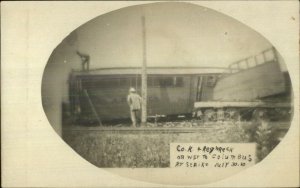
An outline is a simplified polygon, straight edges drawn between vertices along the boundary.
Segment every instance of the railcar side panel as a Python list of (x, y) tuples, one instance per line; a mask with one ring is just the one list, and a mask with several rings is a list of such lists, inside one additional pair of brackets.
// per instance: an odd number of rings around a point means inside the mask
[[(78, 77), (75, 82), (81, 82), (81, 87), (76, 88), (78, 91), (78, 105), (81, 109), (80, 116), (84, 119), (96, 119), (88, 100), (89, 97), (100, 118), (104, 120), (109, 120), (126, 118), (130, 117), (128, 104), (127, 103), (128, 87), (133, 87), (137, 88), (137, 92), (140, 93), (140, 78), (136, 76), (122, 76), (104, 76), (82, 77)], [(178, 76), (174, 75), (170, 76), (158, 75), (153, 75), (148, 77), (148, 116), (160, 115), (183, 114), (190, 113), (192, 109), (190, 103), (190, 92), (191, 80), (190, 76)], [(84, 94), (83, 90), (87, 90), (88, 96)], [(72, 101), (76, 101), (73, 98)]]

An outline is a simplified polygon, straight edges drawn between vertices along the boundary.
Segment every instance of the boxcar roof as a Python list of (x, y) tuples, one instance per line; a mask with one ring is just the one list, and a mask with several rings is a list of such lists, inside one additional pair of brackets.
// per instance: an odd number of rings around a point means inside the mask
[[(147, 67), (147, 74), (171, 74), (169, 75), (176, 74), (188, 75), (191, 74), (208, 74), (225, 73), (223, 72), (229, 68), (217, 67)], [(139, 67), (120, 67), (116, 68), (107, 68), (91, 69), (88, 71), (83, 71), (73, 70), (72, 73), (74, 75), (87, 75), (85, 76), (92, 75), (128, 75), (133, 74), (133, 75), (137, 74), (141, 74), (141, 68)]]

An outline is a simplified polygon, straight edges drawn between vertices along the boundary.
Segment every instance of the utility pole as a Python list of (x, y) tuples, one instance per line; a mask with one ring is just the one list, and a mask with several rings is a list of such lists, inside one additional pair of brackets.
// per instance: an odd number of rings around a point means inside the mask
[(141, 124), (145, 126), (147, 122), (147, 57), (146, 35), (145, 17), (143, 15), (142, 17), (142, 28), (143, 46), (143, 60), (141, 78), (141, 85), (142, 103), (142, 107), (141, 120)]

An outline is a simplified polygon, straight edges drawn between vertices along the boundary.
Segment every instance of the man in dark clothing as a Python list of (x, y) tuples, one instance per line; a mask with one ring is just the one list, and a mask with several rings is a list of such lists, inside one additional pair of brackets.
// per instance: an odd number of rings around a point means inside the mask
[(79, 55), (81, 59), (82, 63), (82, 70), (84, 71), (88, 71), (89, 70), (89, 66), (90, 56), (86, 54), (81, 53), (78, 51), (76, 51), (77, 55)]

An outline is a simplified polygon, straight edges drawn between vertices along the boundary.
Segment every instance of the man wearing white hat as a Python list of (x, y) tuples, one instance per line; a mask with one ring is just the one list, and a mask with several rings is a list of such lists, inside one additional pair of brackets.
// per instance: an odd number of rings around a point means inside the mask
[(137, 117), (141, 108), (141, 104), (142, 100), (140, 96), (137, 94), (135, 89), (134, 88), (130, 88), (129, 91), (129, 95), (127, 97), (127, 101), (129, 105), (130, 109), (130, 113), (133, 126), (134, 127), (136, 127), (137, 123)]

